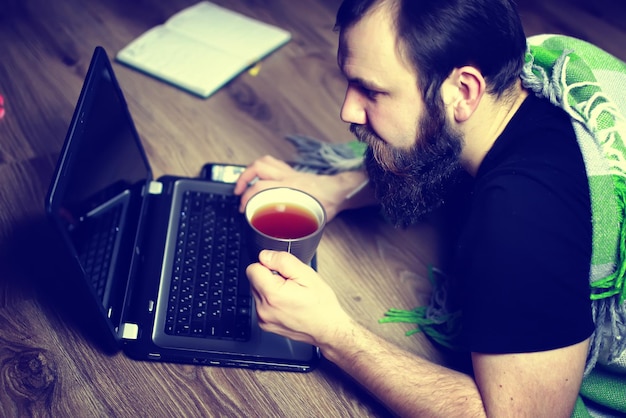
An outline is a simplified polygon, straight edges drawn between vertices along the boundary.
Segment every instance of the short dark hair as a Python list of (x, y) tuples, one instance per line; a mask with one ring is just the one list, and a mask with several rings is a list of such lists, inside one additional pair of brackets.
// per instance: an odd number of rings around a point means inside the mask
[(343, 31), (356, 23), (374, 7), (389, 2), (397, 31), (400, 51), (413, 66), (418, 76), (418, 84), (426, 103), (432, 103), (438, 97), (441, 85), (454, 69), (469, 65), (477, 67), (486, 79), (488, 92), (500, 96), (508, 90), (519, 78), (523, 66), (526, 49), (526, 37), (513, 0), (344, 0), (338, 11), (334, 30)]

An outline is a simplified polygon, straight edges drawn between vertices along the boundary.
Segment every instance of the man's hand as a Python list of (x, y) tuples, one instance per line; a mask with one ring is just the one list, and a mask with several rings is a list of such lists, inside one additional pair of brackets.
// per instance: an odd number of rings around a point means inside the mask
[(277, 187), (290, 187), (304, 191), (318, 199), (326, 211), (327, 221), (331, 220), (342, 210), (367, 205), (374, 203), (373, 196), (361, 196), (347, 199), (347, 196), (367, 179), (365, 173), (361, 171), (350, 171), (333, 175), (321, 175), (296, 171), (287, 163), (270, 156), (265, 156), (251, 163), (240, 176), (235, 186), (234, 193), (241, 196), (240, 212), (244, 210), (247, 202), (255, 193), (268, 188)]
[(289, 253), (264, 250), (259, 255), (259, 263), (251, 264), (247, 269), (247, 274), (251, 284), (255, 300), (259, 324), (262, 329), (285, 336), (289, 338), (318, 346), (324, 342), (332, 339), (337, 330), (348, 325), (351, 320), (341, 307), (333, 291), (312, 268), (305, 264)]

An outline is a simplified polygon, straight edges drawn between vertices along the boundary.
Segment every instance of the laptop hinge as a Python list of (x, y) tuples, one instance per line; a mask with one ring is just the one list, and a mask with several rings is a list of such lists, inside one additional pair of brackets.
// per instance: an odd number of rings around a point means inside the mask
[(122, 339), (133, 340), (137, 340), (139, 332), (139, 328), (137, 324), (131, 323), (122, 323), (120, 327), (120, 334)]
[(162, 193), (163, 189), (163, 183), (156, 181), (151, 181), (149, 184), (148, 189), (148, 193), (154, 195), (159, 195)]

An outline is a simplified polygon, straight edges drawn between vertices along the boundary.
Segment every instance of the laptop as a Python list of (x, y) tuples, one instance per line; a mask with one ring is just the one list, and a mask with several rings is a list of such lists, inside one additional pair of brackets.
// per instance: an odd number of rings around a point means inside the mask
[(60, 241), (64, 267), (70, 274), (61, 275), (73, 281), (67, 283), (82, 303), (81, 314), (91, 317), (89, 327), (95, 329), (108, 347), (139, 360), (305, 372), (313, 369), (320, 357), (316, 347), (262, 331), (259, 327), (245, 269), (255, 258), (248, 249), (248, 227), (238, 209), (237, 197), (233, 195), (233, 185), (204, 179), (167, 176), (153, 179), (149, 163), (106, 52), (102, 47), (96, 47), (45, 201), (46, 214)]

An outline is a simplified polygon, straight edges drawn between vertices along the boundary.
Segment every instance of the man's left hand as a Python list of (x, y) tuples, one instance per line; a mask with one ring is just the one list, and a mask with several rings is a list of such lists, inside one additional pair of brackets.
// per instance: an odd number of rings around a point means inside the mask
[(334, 292), (316, 271), (289, 253), (264, 250), (259, 253), (259, 262), (250, 265), (246, 270), (253, 290), (260, 327), (266, 331), (275, 333), (296, 340), (319, 346), (323, 342), (330, 341), (340, 328), (349, 324), (351, 320), (341, 307)]

